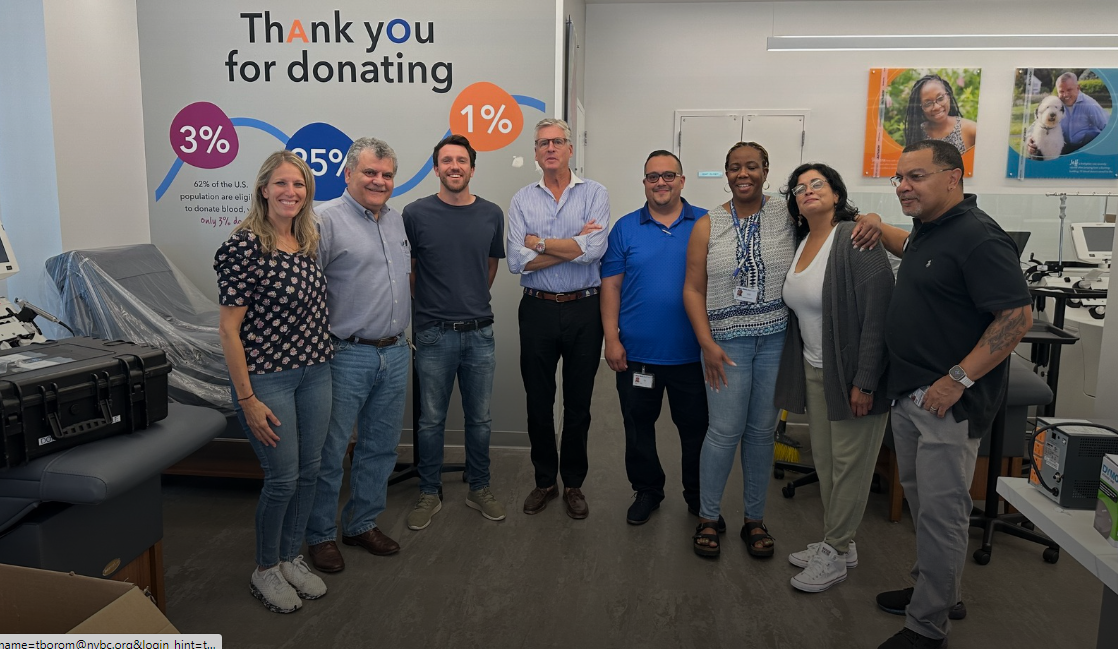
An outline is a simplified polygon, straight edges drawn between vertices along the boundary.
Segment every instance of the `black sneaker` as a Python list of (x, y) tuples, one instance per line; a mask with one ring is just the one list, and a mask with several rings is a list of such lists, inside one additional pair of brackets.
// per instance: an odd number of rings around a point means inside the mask
[(945, 646), (946, 638), (940, 639), (935, 639), (924, 636), (910, 629), (905, 628), (881, 644), (877, 649), (938, 649)]
[[(905, 615), (905, 610), (910, 602), (915, 588), (910, 588), (905, 589), (880, 593), (876, 598), (877, 605), (884, 611), (896, 615)], [(964, 602), (960, 601), (950, 609), (948, 617), (952, 620), (961, 620), (965, 618), (967, 613)]]
[[(719, 533), (722, 534), (726, 533), (727, 528), (726, 523), (723, 517), (719, 515), (716, 528)], [(689, 505), (688, 510), (689, 514), (696, 517), (701, 517), (700, 512), (698, 507)]]
[(628, 510), (626, 519), (628, 524), (635, 525), (641, 525), (645, 523), (650, 519), (652, 512), (660, 507), (660, 503), (662, 499), (651, 493), (642, 491), (636, 492), (634, 501)]

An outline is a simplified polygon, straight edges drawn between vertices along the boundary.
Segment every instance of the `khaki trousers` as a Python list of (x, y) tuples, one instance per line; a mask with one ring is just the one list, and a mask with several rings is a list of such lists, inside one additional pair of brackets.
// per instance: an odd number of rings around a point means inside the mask
[(869, 489), (887, 421), (888, 413), (840, 421), (828, 421), (823, 382), (823, 370), (812, 366), (805, 359), (807, 416), (809, 421), (812, 458), (819, 481), (821, 497), (824, 509), (824, 541), (841, 553), (846, 553), (861, 521), (869, 495)]

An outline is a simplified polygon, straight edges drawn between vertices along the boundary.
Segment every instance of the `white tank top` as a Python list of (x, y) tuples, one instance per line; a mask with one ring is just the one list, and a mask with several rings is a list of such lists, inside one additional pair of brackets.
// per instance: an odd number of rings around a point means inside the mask
[(825, 273), (833, 241), (835, 229), (832, 229), (816, 256), (802, 272), (795, 271), (807, 241), (806, 237), (799, 245), (786, 278), (783, 288), (783, 298), (786, 304), (796, 315), (803, 344), (803, 354), (808, 363), (817, 368), (823, 368), (822, 342), (823, 330), (822, 314), (823, 298), (822, 292)]

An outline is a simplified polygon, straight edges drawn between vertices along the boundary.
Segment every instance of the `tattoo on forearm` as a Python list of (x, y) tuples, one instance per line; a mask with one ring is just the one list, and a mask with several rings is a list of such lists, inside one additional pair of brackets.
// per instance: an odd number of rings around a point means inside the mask
[(984, 333), (978, 346), (986, 345), (992, 355), (996, 355), (1016, 345), (1028, 330), (1031, 323), (1027, 322), (1025, 307), (1018, 308), (999, 312)]

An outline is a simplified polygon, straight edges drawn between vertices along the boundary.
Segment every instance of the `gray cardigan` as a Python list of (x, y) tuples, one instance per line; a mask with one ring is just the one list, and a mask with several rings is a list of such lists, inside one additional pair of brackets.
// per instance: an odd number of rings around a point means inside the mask
[[(822, 315), (824, 333), (822, 354), (825, 397), (828, 405), (827, 420), (836, 421), (854, 418), (849, 403), (852, 386), (875, 392), (870, 415), (886, 412), (891, 404), (884, 391), (887, 360), (884, 330), (887, 311), (895, 281), (884, 247), (879, 243), (873, 250), (857, 251), (849, 242), (855, 223), (844, 221), (836, 225), (834, 239), (824, 275)], [(792, 413), (804, 413), (806, 408), (806, 379), (803, 356), (803, 344), (796, 315), (790, 312), (776, 386), (775, 405)]]

